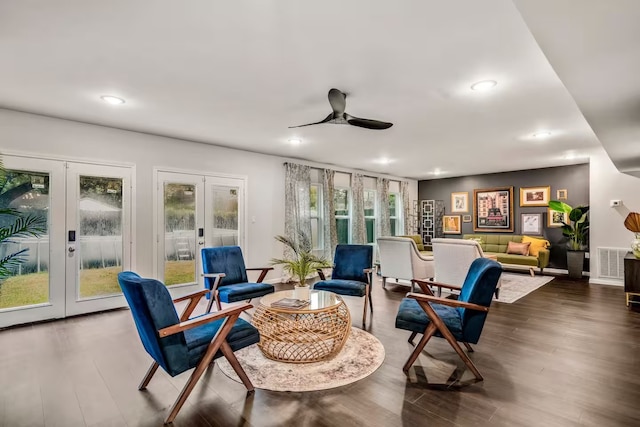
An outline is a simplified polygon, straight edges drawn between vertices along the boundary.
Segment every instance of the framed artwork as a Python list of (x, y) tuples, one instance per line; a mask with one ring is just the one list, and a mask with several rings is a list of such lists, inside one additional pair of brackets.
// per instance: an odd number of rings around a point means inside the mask
[(500, 187), (488, 189), (474, 189), (474, 202), (473, 211), (474, 231), (489, 232), (513, 232), (514, 228), (513, 219), (513, 186), (508, 187)]
[(536, 187), (520, 188), (520, 207), (529, 206), (547, 206), (550, 199), (550, 186), (544, 187)]
[(557, 197), (555, 197), (559, 200), (566, 200), (568, 196), (568, 194), (567, 189), (560, 189), (558, 190), (557, 191)]
[(472, 222), (472, 216), (470, 215), (463, 215), (462, 219), (463, 223), (468, 223)]
[(521, 213), (521, 234), (532, 235), (542, 235), (542, 224), (543, 222), (542, 217), (542, 213)]
[(548, 208), (547, 225), (549, 227), (562, 227), (563, 223), (569, 223), (569, 213), (554, 211)]
[(468, 196), (468, 192), (455, 192), (451, 194), (451, 212), (468, 212), (469, 210)]
[(443, 215), (443, 230), (444, 234), (461, 234), (461, 215)]

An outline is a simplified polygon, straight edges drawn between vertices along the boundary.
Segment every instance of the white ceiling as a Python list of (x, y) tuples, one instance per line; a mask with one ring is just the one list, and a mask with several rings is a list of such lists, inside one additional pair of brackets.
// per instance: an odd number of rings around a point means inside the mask
[[(148, 0), (89, 1), (83, 0), (34, 1), (6, 0), (0, 3), (0, 107), (318, 162), (419, 179), (435, 178), (434, 169), (439, 169), (444, 177), (582, 163), (600, 144), (563, 82), (559, 79), (511, 0), (423, 0), (407, 1), (369, 0), (306, 2), (291, 0), (234, 1), (194, 0), (187, 2)], [(331, 111), (326, 96), (332, 86), (348, 93), (346, 111), (354, 116), (394, 122), (392, 129), (378, 131), (329, 124), (293, 129), (287, 127), (321, 120)], [(499, 81), (495, 90), (484, 93), (472, 92), (469, 85), (485, 78)], [(114, 95), (127, 99), (123, 106), (111, 106), (99, 100), (100, 95)], [(552, 137), (543, 140), (532, 138), (534, 131), (552, 131)], [(294, 148), (286, 141), (298, 136), (304, 143)], [(383, 156), (393, 160), (387, 166), (374, 162)]]

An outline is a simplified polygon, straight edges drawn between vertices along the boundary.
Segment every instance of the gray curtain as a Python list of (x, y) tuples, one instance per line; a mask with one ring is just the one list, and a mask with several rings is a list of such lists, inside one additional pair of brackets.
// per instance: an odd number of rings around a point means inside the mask
[(411, 215), (409, 193), (409, 181), (401, 181), (400, 186), (402, 202), (402, 206), (404, 229), (404, 234), (407, 235), (411, 234), (413, 231), (410, 222)]
[(323, 238), (324, 244), (323, 256), (328, 260), (333, 260), (334, 253), (337, 242), (337, 235), (335, 215), (334, 194), (335, 185), (334, 184), (335, 171), (328, 169), (323, 169), (323, 206), (324, 210), (323, 214), (324, 220)]
[[(299, 244), (300, 242), (300, 233), (304, 234), (311, 241), (310, 200), (310, 167), (308, 166), (291, 163), (285, 163), (285, 235)], [(289, 249), (285, 247), (285, 256), (288, 257), (292, 255)]]
[(352, 180), (351, 185), (353, 202), (352, 209), (352, 244), (366, 244), (366, 230), (364, 210), (364, 192), (363, 175), (356, 173), (352, 174)]
[(389, 201), (389, 179), (378, 177), (376, 181), (377, 189), (377, 209), (378, 213), (377, 226), (377, 237), (390, 236), (391, 232), (390, 210)]

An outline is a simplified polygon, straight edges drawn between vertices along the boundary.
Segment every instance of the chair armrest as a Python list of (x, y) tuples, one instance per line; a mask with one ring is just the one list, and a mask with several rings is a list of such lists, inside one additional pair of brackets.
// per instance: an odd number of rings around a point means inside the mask
[(222, 278), (226, 277), (226, 274), (224, 273), (202, 273), (201, 276), (205, 278)]
[(323, 271), (323, 269), (319, 268), (317, 269), (316, 269), (319, 276), (320, 280), (326, 280), (326, 277)]
[(212, 292), (208, 289), (198, 291), (173, 299), (174, 304), (175, 303), (184, 301), (189, 299), (189, 302), (185, 308), (180, 316), (180, 321), (184, 321), (189, 318), (203, 296)]
[(407, 296), (416, 300), (426, 302), (432, 302), (453, 307), (466, 308), (478, 311), (489, 312), (489, 307), (484, 306), (467, 302), (438, 297), (433, 296), (413, 293), (409, 293)]
[(261, 272), (258, 279), (257, 278), (257, 283), (261, 283), (264, 279), (269, 271), (274, 270), (274, 268), (272, 267), (259, 267), (255, 268), (247, 268), (244, 270), (249, 271), (256, 271), (261, 270)]
[(412, 279), (412, 283), (413, 282), (417, 284), (422, 288), (421, 283), (430, 286), (442, 287), (454, 290), (461, 290), (461, 286), (443, 283), (430, 280)]
[(211, 292), (212, 291), (208, 289), (204, 289), (204, 290), (197, 291), (174, 299), (173, 300), (174, 303), (181, 302), (187, 300), (200, 299), (205, 295)]
[(158, 333), (161, 338), (181, 332), (227, 317), (234, 315), (238, 315), (242, 312), (253, 307), (253, 305), (248, 303), (241, 303), (217, 312), (208, 314), (192, 319), (180, 322), (180, 323), (158, 330)]

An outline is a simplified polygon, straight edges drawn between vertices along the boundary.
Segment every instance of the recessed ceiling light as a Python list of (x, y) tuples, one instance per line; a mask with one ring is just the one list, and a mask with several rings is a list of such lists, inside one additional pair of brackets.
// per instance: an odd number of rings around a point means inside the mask
[(434, 169), (433, 174), (433, 175), (437, 176), (441, 174), (442, 173), (440, 169)]
[(288, 142), (292, 145), (300, 145), (302, 142), (302, 140), (298, 138), (293, 138), (288, 140)]
[(536, 138), (546, 138), (550, 136), (551, 136), (551, 132), (547, 131), (540, 131), (542, 132), (537, 132), (533, 134), (533, 137)]
[(497, 82), (493, 80), (484, 80), (475, 83), (471, 85), (471, 89), (475, 91), (485, 91), (493, 89), (497, 84)]
[(391, 159), (384, 157), (383, 157), (376, 160), (376, 163), (385, 165), (391, 163)]
[(124, 99), (113, 96), (101, 96), (100, 98), (105, 102), (106, 102), (113, 105), (118, 105), (126, 103)]

